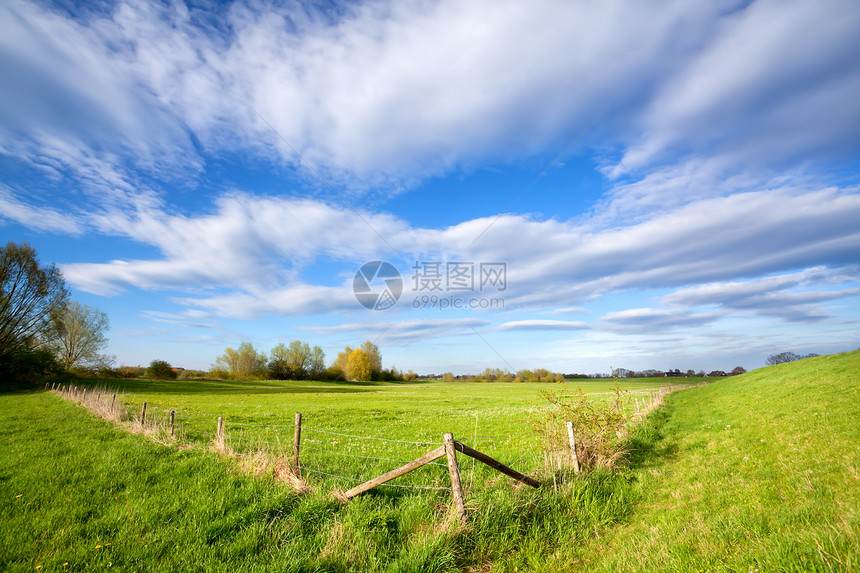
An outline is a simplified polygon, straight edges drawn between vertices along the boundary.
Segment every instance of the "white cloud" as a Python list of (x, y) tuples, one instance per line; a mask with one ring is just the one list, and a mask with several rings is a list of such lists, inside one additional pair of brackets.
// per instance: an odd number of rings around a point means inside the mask
[(701, 313), (697, 314), (684, 311), (646, 308), (610, 312), (602, 316), (601, 320), (613, 327), (617, 327), (628, 331), (644, 333), (651, 332), (664, 332), (672, 328), (701, 326), (718, 320), (725, 313)]
[[(416, 228), (390, 214), (365, 212), (362, 219), (346, 208), (309, 200), (230, 195), (218, 200), (216, 213), (193, 216), (169, 215), (159, 210), (102, 222), (103, 228), (159, 248), (163, 259), (68, 264), (62, 268), (69, 281), (79, 289), (102, 294), (114, 293), (129, 287), (185, 291), (177, 301), (217, 315), (250, 317), (268, 314), (298, 315), (337, 312), (356, 307), (351, 288), (353, 270), (367, 260), (386, 259), (400, 265), (409, 289), (409, 268), (420, 252), (446, 260), (502, 261), (507, 263), (507, 291), (480, 293), (484, 296), (503, 296), (506, 310), (560, 308), (626, 289), (668, 288), (739, 279), (818, 266), (840, 269), (859, 264), (860, 242), (860, 195), (828, 189), (800, 194), (793, 190), (762, 191), (694, 202), (623, 228), (583, 231), (576, 222), (538, 221), (522, 216), (504, 216), (467, 257), (462, 250), (463, 241), (486, 221), (469, 221), (444, 229)], [(341, 275), (312, 280), (314, 265), (320, 258), (337, 263)], [(664, 303), (672, 304), (693, 296), (690, 292), (667, 297)], [(379, 230), (397, 250), (393, 253), (374, 230)], [(776, 288), (771, 281), (760, 288)]]
[(647, 134), (626, 151), (614, 174), (646, 166), (677, 154), (722, 154), (747, 167), (759, 165), (786, 166), (789, 162), (808, 161), (816, 157), (848, 159), (857, 155), (860, 108), (856, 95), (860, 89), (860, 62), (854, 55), (860, 51), (860, 12), (856, 3), (844, 0), (817, 2), (763, 0), (723, 17), (714, 38), (688, 59), (674, 78), (664, 84), (643, 116), (641, 133)]
[(433, 319), (422, 318), (406, 320), (385, 322), (351, 323), (340, 324), (335, 326), (308, 326), (303, 329), (322, 335), (346, 333), (347, 334), (360, 333), (364, 336), (370, 336), (372, 341), (386, 344), (395, 345), (416, 343), (443, 337), (456, 336), (474, 335), (476, 328), (485, 328), (491, 324), (490, 320), (473, 318)]
[(500, 331), (523, 330), (585, 330), (591, 328), (589, 324), (579, 321), (540, 320), (520, 320), (504, 322), (494, 329)]
[(260, 10), (237, 5), (226, 11), (223, 30), (202, 26), (186, 6), (123, 2), (104, 14), (93, 11), (76, 18), (19, 1), (5, 5), (1, 63), (14, 84), (4, 92), (3, 109), (12, 110), (0, 139), (7, 147), (23, 132), (44, 147), (40, 132), (81, 142), (92, 153), (115, 154), (119, 163), (132, 163), (168, 178), (173, 170), (192, 177), (204, 165), (191, 135), (215, 153), (240, 148), (282, 157), (293, 165), (298, 159), (270, 130), (258, 113), (314, 165), (333, 177), (359, 184), (396, 183), (460, 168), (481, 160), (505, 160), (563, 147), (583, 127), (608, 111), (607, 124), (625, 125), (633, 110), (673, 73), (691, 49), (713, 34), (723, 6), (673, 2), (658, 9), (616, 1), (591, 4), (544, 0), (532, 4), (446, 1), (430, 4), (418, 2), (371, 2), (345, 9), (336, 21), (293, 7)]
[[(800, 273), (795, 273), (742, 282), (712, 283), (679, 290), (661, 298), (663, 303), (672, 307), (715, 306), (720, 309), (745, 312), (754, 312), (762, 315), (779, 317), (789, 321), (800, 322), (815, 322), (829, 317), (828, 313), (819, 306), (823, 303), (860, 295), (860, 287), (840, 288), (832, 288), (828, 290), (809, 290), (813, 286), (828, 285), (834, 273), (822, 268), (812, 268)], [(841, 277), (843, 281), (848, 277)]]
[(79, 236), (85, 231), (74, 217), (56, 210), (32, 206), (20, 200), (5, 186), (0, 183), (0, 222), (4, 219), (12, 221), (35, 230)]

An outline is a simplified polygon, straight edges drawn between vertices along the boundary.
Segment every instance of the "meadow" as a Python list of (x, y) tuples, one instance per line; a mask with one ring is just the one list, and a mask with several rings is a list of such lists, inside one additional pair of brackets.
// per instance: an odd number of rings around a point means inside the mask
[[(179, 443), (207, 447), (214, 442), (218, 417), (225, 419), (224, 450), (249, 458), (261, 453), (285, 459), (292, 458), (295, 412), (302, 413), (301, 467), (305, 485), (321, 492), (343, 491), (415, 459), (442, 444), (444, 432), (452, 432), (456, 439), (528, 474), (547, 471), (549, 465), (559, 470), (558, 455), (549, 455), (535, 426), (548, 403), (541, 395), (546, 392), (567, 393), (582, 389), (593, 401), (608, 402), (619, 398), (622, 409), (633, 412), (633, 398), (644, 399), (666, 384), (662, 380), (648, 379), (617, 383), (607, 379), (574, 384), (467, 383), (447, 384), (436, 382), (388, 383), (346, 383), (309, 381), (205, 381), (201, 382), (130, 380), (106, 390), (100, 382), (76, 383), (77, 388), (89, 388), (90, 399), (97, 390), (106, 401), (115, 393), (129, 419), (136, 419), (144, 402), (149, 423), (157, 422), (163, 439), (170, 410), (175, 413)], [(393, 488), (446, 490), (451, 486), (445, 460), (439, 460), (382, 487)], [(497, 487), (498, 474), (469, 458), (463, 469), (469, 496)]]
[[(858, 429), (860, 352), (767, 368), (668, 395), (666, 404), (632, 426), (625, 446), (630, 452), (627, 464), (614, 471), (595, 469), (576, 476), (550, 463), (532, 423), (546, 406), (541, 390), (584, 390), (595, 400), (614, 400), (613, 382), (577, 380), (566, 384), (353, 384), (310, 382), (124, 382), (117, 390), (130, 413), (147, 401), (147, 417), (163, 421), (175, 409), (179, 431), (176, 442), (130, 434), (51, 392), (0, 394), (0, 570), (61, 570), (424, 571), (752, 571), (850, 571), (858, 569), (860, 433)], [(445, 466), (428, 466), (344, 504), (331, 495), (436, 447), (444, 431), (545, 483), (540, 489), (529, 488), (460, 457), (469, 515), (465, 525), (453, 519)], [(291, 444), (293, 413), (303, 413), (302, 467), (310, 490), (301, 494), (269, 472), (254, 476), (235, 459), (212, 450), (217, 417), (224, 416), (230, 449), (247, 453)], [(623, 381), (626, 409), (665, 380)]]

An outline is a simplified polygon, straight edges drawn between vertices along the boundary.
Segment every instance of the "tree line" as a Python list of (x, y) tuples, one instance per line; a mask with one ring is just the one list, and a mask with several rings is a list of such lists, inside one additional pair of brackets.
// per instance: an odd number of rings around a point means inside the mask
[(393, 367), (386, 369), (382, 367), (382, 356), (378, 346), (370, 341), (365, 341), (360, 347), (352, 348), (348, 346), (339, 353), (331, 365), (326, 366), (324, 350), (318, 346), (311, 347), (306, 341), (294, 340), (288, 344), (280, 343), (267, 352), (256, 349), (251, 342), (243, 342), (235, 349), (229, 346), (210, 368), (211, 377), (235, 379), (250, 379), (356, 381), (405, 381), (417, 379), (417, 375), (411, 371), (404, 373)]

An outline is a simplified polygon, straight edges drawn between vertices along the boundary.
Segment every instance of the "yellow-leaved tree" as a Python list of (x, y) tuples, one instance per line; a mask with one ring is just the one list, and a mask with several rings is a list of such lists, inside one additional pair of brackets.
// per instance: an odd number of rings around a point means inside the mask
[(349, 355), (345, 372), (346, 379), (355, 381), (369, 381), (371, 378), (371, 361), (369, 356), (362, 349), (358, 348), (353, 350)]

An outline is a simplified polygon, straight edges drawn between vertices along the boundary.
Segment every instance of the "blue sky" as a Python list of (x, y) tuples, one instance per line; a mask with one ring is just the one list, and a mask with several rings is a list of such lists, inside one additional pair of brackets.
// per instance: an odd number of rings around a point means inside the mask
[[(381, 347), (384, 363), (420, 373), (544, 367), (565, 372), (607, 372), (609, 367), (723, 369), (760, 367), (769, 354), (783, 351), (828, 353), (860, 348), (860, 4), (844, 1), (591, 2), (403, 1), (316, 5), (296, 3), (42, 3), (8, 1), (0, 10), (0, 241), (29, 241), (44, 261), (60, 265), (76, 299), (104, 310), (111, 317), (110, 349), (120, 364), (147, 364), (156, 357), (187, 368), (207, 368), (225, 348), (248, 340), (263, 351), (296, 338), (323, 346), (330, 361), (341, 348), (371, 339)], [(354, 274), (365, 262), (387, 260), (403, 275), (398, 304), (384, 310), (367, 310), (353, 296)], [(505, 280), (480, 282), (480, 269), (504, 263)], [(415, 283), (414, 270), (426, 279), (432, 268), (440, 268), (439, 282)], [(371, 292), (383, 292), (387, 283), (375, 280)]]

